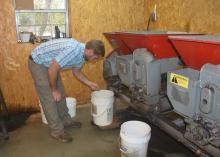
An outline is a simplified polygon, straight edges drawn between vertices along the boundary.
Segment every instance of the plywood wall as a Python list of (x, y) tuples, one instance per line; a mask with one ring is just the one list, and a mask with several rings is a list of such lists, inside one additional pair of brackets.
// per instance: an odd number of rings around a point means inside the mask
[[(116, 31), (141, 30), (146, 30), (149, 13), (153, 10), (155, 3), (157, 6), (157, 21), (150, 24), (150, 30), (160, 30), (183, 31), (204, 33), (211, 34), (220, 34), (220, 22), (219, 18), (220, 12), (220, 1), (216, 0), (69, 0), (70, 4), (69, 12), (70, 14), (70, 22), (71, 26), (70, 30), (71, 36), (83, 42), (85, 42), (91, 39), (103, 39), (107, 48), (107, 53), (112, 49), (104, 38), (101, 32)], [(31, 51), (36, 46), (31, 44), (17, 44), (16, 39), (15, 20), (13, 4), (13, 0), (0, 0), (0, 32), (1, 36), (0, 41), (0, 85), (7, 103), (10, 110), (15, 111), (34, 110), (38, 110), (38, 99), (35, 92), (32, 80), (27, 68), (27, 58)], [(72, 75), (70, 71), (64, 71), (62, 74), (67, 96), (71, 96), (76, 97), (79, 102), (87, 102), (90, 98), (90, 89), (77, 81)], [(90, 63), (85, 65), (83, 69), (86, 75), (90, 77), (93, 81), (99, 83), (101, 87), (105, 88), (105, 82), (102, 76), (102, 61), (95, 63)]]
[[(111, 48), (107, 41), (102, 34), (103, 32), (114, 31), (138, 30), (142, 30), (146, 27), (146, 23), (144, 20), (144, 16), (145, 0), (70, 0), (70, 6), (71, 36), (83, 42), (93, 39), (100, 39), (104, 41), (106, 46), (106, 52), (110, 52)], [(78, 82), (71, 76), (71, 72), (62, 73), (64, 74), (62, 78), (70, 81), (64, 81), (67, 93), (71, 93), (81, 100), (86, 100), (90, 99), (90, 90), (82, 84), (78, 84)], [(89, 78), (100, 84), (102, 88), (105, 88), (105, 82), (102, 75), (102, 68), (103, 60), (93, 64), (91, 63), (86, 64), (83, 70)]]
[(151, 24), (150, 27), (151, 30), (170, 30), (179, 31), (196, 32), (210, 34), (220, 34), (220, 22), (219, 18), (220, 12), (220, 1), (218, 0), (146, 0), (145, 19), (146, 21), (149, 17), (149, 13), (153, 10), (155, 3), (157, 7), (157, 20), (156, 22)]
[(16, 40), (15, 19), (13, 5), (13, 0), (4, 0), (0, 2), (0, 35), (1, 33), (0, 42), (0, 85), (7, 104), (10, 110), (18, 111), (21, 109), (34, 109), (35, 107), (34, 103), (37, 100), (35, 94), (32, 81), (27, 68), (27, 57), (30, 53), (30, 52), (34, 45), (28, 44), (17, 44)]
[[(8, 107), (11, 111), (15, 111), (38, 110), (38, 99), (35, 92), (32, 80), (27, 67), (27, 59), (32, 49), (37, 45), (27, 44), (17, 44), (16, 39), (15, 20), (13, 4), (13, 0), (0, 0), (0, 32), (1, 36), (0, 41), (0, 85)], [(69, 0), (70, 4), (70, 10), (69, 8), (71, 26), (70, 30), (71, 36), (83, 42), (85, 42), (91, 39), (101, 39), (105, 42), (108, 52), (111, 50), (110, 46), (104, 38), (101, 32), (111, 31), (142, 30), (146, 28), (146, 22), (144, 18), (145, 0)], [(90, 98), (90, 89), (76, 80), (72, 75), (70, 71), (64, 71), (62, 74), (67, 96), (72, 96), (77, 98), (78, 102), (87, 102)], [(99, 84), (103, 88), (106, 86), (102, 76), (102, 60), (98, 62), (86, 64), (83, 69), (86, 75)]]

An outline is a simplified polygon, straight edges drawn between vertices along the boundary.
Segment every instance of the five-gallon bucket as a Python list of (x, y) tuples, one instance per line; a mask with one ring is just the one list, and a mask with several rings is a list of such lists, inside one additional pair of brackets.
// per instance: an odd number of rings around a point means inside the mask
[[(67, 97), (66, 100), (66, 104), (68, 109), (68, 113), (71, 117), (71, 118), (75, 117), (76, 113), (76, 99), (72, 97)], [(44, 124), (48, 124), (48, 123), (43, 110), (40, 102), (39, 104), (42, 117), (42, 121)]]
[(120, 134), (121, 139), (120, 142), (121, 157), (145, 157), (147, 156), (148, 144), (149, 141), (151, 136), (151, 129), (149, 125), (143, 122), (139, 121), (127, 121), (121, 125)]
[(108, 90), (99, 90), (101, 91), (96, 91), (92, 92), (91, 97), (92, 106), (91, 109), (91, 115), (92, 113), (94, 123), (99, 126), (106, 126), (111, 124), (113, 120), (113, 109), (114, 97), (114, 93), (112, 91)]
[(41, 113), (42, 122), (45, 124), (49, 124), (48, 123), (45, 116), (42, 106), (39, 100), (39, 105)]
[(20, 38), (21, 42), (29, 42), (30, 40), (31, 33), (29, 32), (20, 32)]
[(75, 117), (76, 113), (76, 99), (72, 97), (67, 97), (66, 99), (67, 109), (68, 107), (68, 112), (71, 117), (71, 118)]

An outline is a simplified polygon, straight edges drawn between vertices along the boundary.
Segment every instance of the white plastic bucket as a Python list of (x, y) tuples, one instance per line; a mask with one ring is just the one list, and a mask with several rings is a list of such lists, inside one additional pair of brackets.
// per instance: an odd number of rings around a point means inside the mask
[(139, 121), (127, 121), (121, 125), (120, 134), (121, 139), (120, 143), (121, 157), (145, 157), (147, 156), (148, 144), (151, 137), (151, 129), (149, 125), (143, 122)]
[(49, 124), (48, 123), (45, 116), (44, 112), (42, 108), (42, 106), (39, 100), (39, 104), (41, 113), (42, 122), (45, 124)]
[(114, 94), (112, 91), (108, 90), (99, 90), (101, 91), (96, 91), (92, 92), (91, 97), (92, 106), (91, 109), (91, 115), (93, 116), (93, 120), (96, 125), (101, 126), (106, 126), (111, 124), (113, 120), (113, 108), (114, 98)]
[(76, 113), (76, 99), (72, 97), (67, 97), (66, 99), (67, 109), (68, 107), (68, 112), (71, 117), (71, 118), (75, 117)]
[(20, 38), (22, 42), (29, 42), (30, 38), (30, 34), (31, 36), (30, 32), (21, 32), (20, 34)]
[[(71, 117), (71, 118), (75, 117), (76, 113), (76, 99), (72, 97), (67, 97), (66, 100), (67, 107), (68, 109), (68, 113)], [(43, 111), (41, 103), (39, 103), (41, 113), (42, 117), (42, 121), (44, 124), (48, 124), (48, 123), (45, 116), (44, 111)]]

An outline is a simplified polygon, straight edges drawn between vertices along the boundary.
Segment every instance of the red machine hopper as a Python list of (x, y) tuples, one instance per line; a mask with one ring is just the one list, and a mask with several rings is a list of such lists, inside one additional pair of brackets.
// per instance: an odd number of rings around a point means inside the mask
[(216, 64), (220, 64), (220, 36), (210, 36), (206, 35), (204, 36), (169, 36), (169, 38), (173, 44), (182, 59), (186, 65), (187, 66), (194, 69), (200, 70), (203, 65), (207, 63)]
[(153, 54), (156, 59), (168, 58), (172, 58), (177, 56), (175, 49), (173, 47), (168, 39), (168, 36), (174, 36), (195, 35), (199, 35), (201, 34), (196, 34), (180, 32), (167, 32), (159, 31), (155, 32), (151, 31), (147, 31), (145, 32), (118, 32), (104, 33), (105, 37), (107, 38), (114, 49), (114, 51), (116, 51), (122, 55), (131, 54), (132, 54), (135, 49), (141, 48), (145, 48)]

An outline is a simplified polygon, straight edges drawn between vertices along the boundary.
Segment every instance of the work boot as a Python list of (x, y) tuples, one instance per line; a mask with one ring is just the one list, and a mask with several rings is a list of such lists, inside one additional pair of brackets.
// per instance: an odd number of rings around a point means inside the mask
[(64, 143), (67, 143), (72, 141), (73, 140), (69, 133), (68, 133), (64, 131), (63, 133), (56, 135), (55, 136), (52, 132), (51, 135), (54, 139), (55, 139)]
[(65, 128), (81, 128), (82, 124), (81, 122), (76, 121), (72, 121), (72, 122), (66, 125), (65, 124)]

